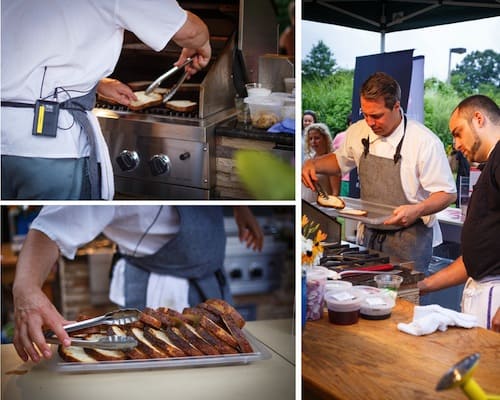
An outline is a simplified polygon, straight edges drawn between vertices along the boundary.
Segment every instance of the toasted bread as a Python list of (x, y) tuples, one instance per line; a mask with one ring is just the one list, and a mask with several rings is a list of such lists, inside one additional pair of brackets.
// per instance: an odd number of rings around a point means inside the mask
[(167, 357), (167, 354), (158, 348), (152, 343), (144, 336), (144, 331), (138, 328), (131, 328), (131, 334), (137, 339), (138, 343), (138, 348), (143, 352), (150, 358), (163, 358)]
[(231, 317), (236, 323), (239, 328), (242, 328), (245, 324), (245, 320), (241, 315), (234, 307), (224, 300), (220, 299), (209, 299), (204, 302), (210, 305), (217, 309), (226, 315), (230, 315)]
[(117, 350), (109, 350), (93, 348), (84, 348), (84, 350), (89, 356), (98, 361), (117, 361), (124, 360), (128, 357), (126, 355), (123, 351)]
[(317, 203), (320, 205), (326, 207), (330, 207), (338, 209), (342, 209), (346, 206), (345, 205), (344, 201), (339, 197), (332, 195), (328, 195), (328, 199), (326, 199), (322, 196), (318, 194)]
[(161, 327), (162, 323), (159, 319), (158, 314), (156, 311), (150, 308), (146, 307), (139, 315), (139, 320), (145, 324), (153, 327), (158, 329)]
[(153, 92), (148, 95), (145, 94), (145, 91), (138, 91), (133, 93), (137, 96), (137, 100), (132, 101), (128, 106), (130, 110), (137, 111), (142, 110), (149, 107), (153, 107), (161, 104), (163, 98), (161, 94)]
[(338, 211), (340, 212), (340, 213), (348, 215), (357, 216), (365, 216), (367, 215), (367, 211), (366, 210), (354, 209), (349, 208), (345, 208)]
[(152, 343), (166, 353), (168, 357), (185, 357), (186, 353), (172, 343), (172, 342), (167, 336), (164, 331), (159, 330), (148, 327), (146, 327), (144, 331), (144, 336)]
[(69, 362), (94, 363), (98, 361), (85, 352), (85, 350), (81, 347), (72, 346), (66, 347), (60, 345), (58, 348), (58, 353), (63, 360)]
[(207, 330), (200, 325), (195, 323), (194, 325), (190, 325), (206, 342), (215, 347), (217, 351), (221, 354), (234, 354), (238, 353), (238, 350), (230, 346), (216, 336), (212, 334)]
[(201, 314), (199, 321), (200, 325), (211, 333), (230, 346), (234, 348), (238, 348), (238, 343), (236, 339), (227, 331), (223, 328), (208, 318)]
[(204, 354), (200, 350), (195, 347), (186, 340), (177, 328), (173, 327), (169, 327), (164, 329), (165, 333), (169, 339), (175, 346), (179, 348), (185, 353), (190, 356), (201, 356)]
[(206, 342), (196, 331), (193, 327), (185, 323), (183, 323), (178, 326), (179, 331), (186, 340), (199, 350), (206, 355), (217, 355), (221, 353), (213, 346)]
[(234, 321), (230, 315), (226, 315), (222, 318), (232, 336), (237, 340), (239, 349), (243, 353), (252, 353), (253, 349), (252, 347), (241, 330), (238, 326), (236, 322)]
[(166, 107), (175, 111), (184, 112), (191, 112), (195, 110), (197, 106), (197, 103), (192, 101), (186, 100), (172, 100), (166, 102)]

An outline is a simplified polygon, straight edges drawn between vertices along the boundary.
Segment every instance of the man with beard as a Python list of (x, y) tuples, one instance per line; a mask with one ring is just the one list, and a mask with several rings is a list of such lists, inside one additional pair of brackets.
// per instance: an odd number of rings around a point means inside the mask
[(472, 193), (462, 231), (461, 241), (462, 255), (446, 268), (418, 283), (421, 294), (446, 288), (466, 282), (462, 298), (462, 312), (477, 315), (479, 325), (500, 333), (500, 260), (498, 248), (498, 238), (500, 234), (500, 109), (494, 101), (484, 95), (475, 95), (465, 99), (456, 107), (451, 116), (449, 125), (456, 149), (462, 152), (469, 162), (480, 162), (481, 174)]

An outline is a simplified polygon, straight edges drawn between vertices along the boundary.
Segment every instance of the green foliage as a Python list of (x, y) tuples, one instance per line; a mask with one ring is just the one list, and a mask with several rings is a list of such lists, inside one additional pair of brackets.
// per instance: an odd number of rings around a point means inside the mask
[(302, 84), (302, 90), (303, 106), (304, 110), (309, 109), (314, 111), (318, 114), (319, 121), (325, 123), (329, 128), (333, 136), (337, 133), (347, 128), (347, 117), (351, 112), (353, 81), (354, 71), (340, 70), (334, 74), (322, 79), (319, 78), (304, 80)]
[(471, 94), (484, 93), (482, 90), (493, 91), (497, 90), (497, 94), (500, 87), (500, 54), (492, 50), (485, 50), (484, 52), (478, 51), (474, 51), (467, 55), (451, 74), (451, 84), (459, 94)]
[(268, 152), (248, 150), (240, 150), (234, 153), (235, 164), (237, 172), (246, 189), (253, 195), (256, 200), (293, 200), (295, 197), (295, 168), (272, 154)]
[(336, 62), (331, 51), (321, 39), (317, 45), (313, 46), (310, 52), (302, 63), (302, 72), (303, 80), (324, 78), (333, 74), (336, 69)]

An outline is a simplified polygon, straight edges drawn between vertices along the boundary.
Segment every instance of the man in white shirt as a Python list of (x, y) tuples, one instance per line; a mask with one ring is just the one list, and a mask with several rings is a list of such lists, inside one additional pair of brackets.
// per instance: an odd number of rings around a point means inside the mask
[[(118, 245), (118, 260), (114, 268), (110, 292), (111, 299), (121, 306), (139, 308), (164, 306), (182, 311), (184, 307), (193, 306), (209, 298), (221, 298), (231, 303), (232, 299), (223, 265), (225, 248), (225, 237), (222, 206), (134, 206), (89, 205), (85, 206), (46, 206), (32, 224), (19, 256), (13, 288), (14, 309), (16, 326), (14, 338), (14, 344), (19, 355), (24, 360), (30, 358), (36, 362), (41, 359), (33, 346), (34, 342), (45, 358), (51, 358), (51, 351), (43, 336), (42, 327), (51, 329), (65, 345), (70, 339), (62, 327), (67, 323), (40, 289), (60, 253), (70, 258), (74, 257), (78, 248), (90, 241), (102, 232)], [(257, 221), (248, 207), (234, 206), (234, 215), (241, 241), (254, 250), (260, 251), (263, 244), (263, 234)]]
[(186, 68), (191, 75), (208, 64), (211, 54), (208, 29), (201, 19), (180, 7), (175, 0), (152, 0), (145, 3), (134, 0), (78, 0), (69, 2), (65, 0), (50, 0), (39, 2), (24, 0), (4, 0), (1, 4), (1, 95), (2, 105), (1, 114), (2, 200), (23, 199), (63, 200), (82, 199), (113, 199), (114, 183), (109, 154), (96, 117), (91, 113), (96, 89), (126, 105), (134, 98), (132, 91), (118, 82), (108, 82), (107, 89), (97, 83), (113, 72), (121, 52), (124, 32), (128, 29), (155, 51), (161, 51), (171, 39), (183, 49), (176, 64), (180, 64), (188, 57), (193, 57), (193, 63)]
[(456, 189), (452, 173), (442, 143), (437, 136), (417, 121), (407, 120), (400, 106), (401, 90), (398, 83), (390, 76), (382, 72), (378, 72), (369, 77), (361, 87), (361, 108), (364, 118), (348, 128), (344, 142), (334, 153), (306, 161), (302, 170), (302, 182), (313, 190), (313, 182), (317, 181), (317, 173), (337, 175), (344, 174), (357, 167), (359, 175), (362, 200), (394, 206), (394, 214), (381, 225), (365, 227), (363, 236), (359, 238), (360, 244), (378, 250), (407, 261), (414, 261), (416, 269), (422, 272), (426, 271), (432, 255), (432, 248), (442, 241), (441, 233), (434, 214), (443, 209), (456, 200)]

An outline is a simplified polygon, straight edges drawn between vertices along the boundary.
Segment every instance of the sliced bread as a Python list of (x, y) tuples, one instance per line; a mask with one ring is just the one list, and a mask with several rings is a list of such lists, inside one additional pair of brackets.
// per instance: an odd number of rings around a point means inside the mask
[(158, 93), (153, 92), (148, 95), (145, 94), (145, 91), (138, 91), (133, 93), (137, 96), (137, 100), (131, 102), (128, 106), (130, 110), (137, 111), (142, 110), (149, 107), (153, 107), (162, 104), (162, 95)]
[(197, 103), (189, 100), (172, 100), (166, 102), (166, 107), (175, 111), (184, 112), (191, 112), (195, 110), (197, 106)]
[(328, 197), (326, 200), (323, 196), (319, 195), (318, 194), (317, 203), (320, 205), (326, 207), (330, 207), (338, 209), (342, 209), (346, 206), (345, 205), (344, 201), (339, 197), (332, 195), (328, 195)]

